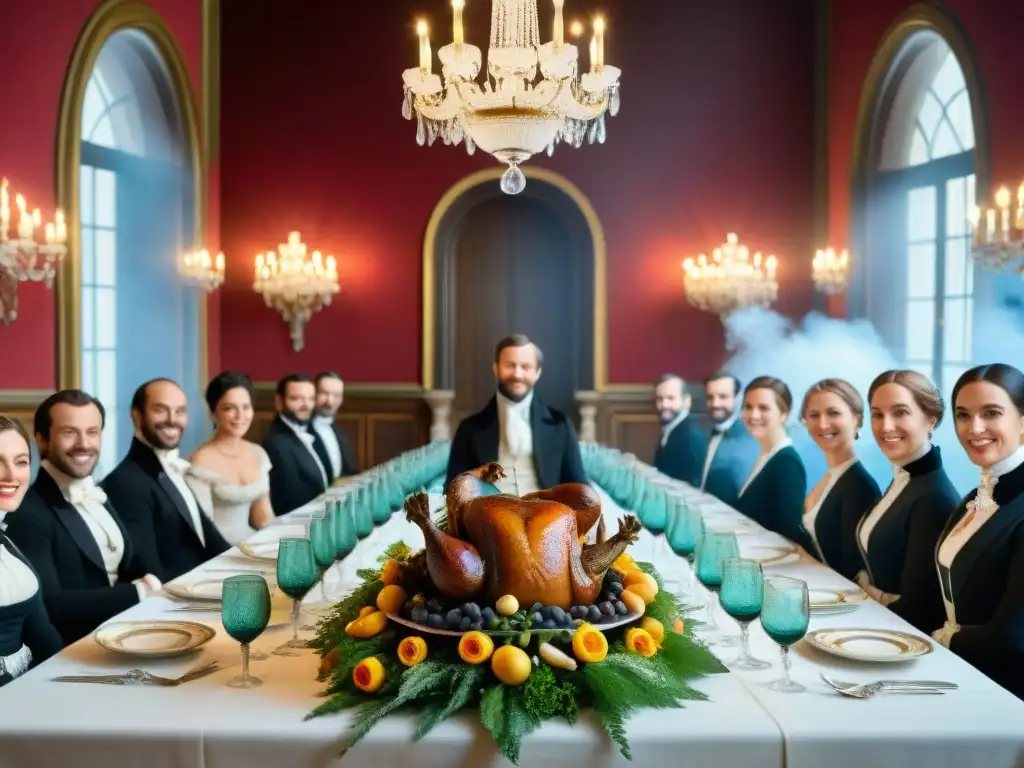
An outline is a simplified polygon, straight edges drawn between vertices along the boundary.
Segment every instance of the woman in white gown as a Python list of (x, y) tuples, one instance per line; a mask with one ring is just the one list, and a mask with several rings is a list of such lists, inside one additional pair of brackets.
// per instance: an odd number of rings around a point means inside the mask
[(218, 374), (208, 385), (205, 395), (216, 428), (211, 439), (197, 449), (191, 458), (191, 466), (186, 475), (186, 481), (199, 502), (208, 513), (226, 540), (233, 545), (243, 541), (275, 518), (269, 499), (269, 483), (270, 461), (263, 447), (244, 439), (253, 421), (253, 392), (251, 379), (244, 373), (228, 371)]

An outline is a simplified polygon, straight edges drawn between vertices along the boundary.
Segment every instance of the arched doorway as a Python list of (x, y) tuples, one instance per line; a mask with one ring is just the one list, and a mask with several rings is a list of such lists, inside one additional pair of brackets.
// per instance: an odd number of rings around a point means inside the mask
[(969, 47), (954, 18), (930, 5), (912, 8), (887, 34), (869, 75), (862, 104), (855, 160), (855, 252), (865, 256), (857, 262), (849, 303), (855, 314), (869, 318), (904, 364), (925, 374), (946, 394), (972, 360), (977, 267), (971, 257), (971, 215), (979, 182), (984, 191), (987, 177), (986, 126), (980, 88)]
[(424, 387), (456, 390), (453, 421), (483, 406), (494, 388), (490, 369), (496, 340), (512, 332), (526, 333), (545, 350), (545, 367), (537, 392), (551, 405), (575, 416), (574, 392), (603, 386), (605, 365), (604, 240), (599, 221), (585, 196), (565, 178), (544, 169), (531, 168), (526, 191), (514, 198), (501, 194), (494, 168), (475, 174), (456, 184), (436, 207), (426, 234), (424, 253)]
[[(134, 431), (128, 413), (131, 395), (141, 382), (161, 375), (180, 382), (194, 405), (199, 406), (205, 329), (202, 314), (205, 298), (177, 275), (177, 254), (196, 243), (200, 221), (200, 166), (195, 103), (183, 60), (171, 32), (151, 8), (139, 2), (114, 0), (103, 5), (89, 21), (78, 42), (62, 101), (58, 165), (59, 197), (69, 213), (69, 257), (59, 283), (60, 377), (62, 386), (79, 386), (100, 398), (108, 412), (99, 474), (109, 471), (125, 453)], [(196, 418), (182, 450), (201, 439), (206, 419)]]

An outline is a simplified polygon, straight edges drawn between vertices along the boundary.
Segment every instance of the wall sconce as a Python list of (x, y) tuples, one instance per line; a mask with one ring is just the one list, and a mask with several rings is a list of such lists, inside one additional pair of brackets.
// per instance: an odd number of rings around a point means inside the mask
[(849, 254), (845, 248), (840, 253), (830, 247), (823, 250), (818, 250), (812, 262), (812, 278), (817, 290), (827, 295), (836, 295), (842, 293), (846, 290), (849, 274)]
[(971, 221), (974, 233), (972, 256), (982, 265), (999, 270), (1018, 262), (1014, 268), (1015, 272), (1024, 274), (1024, 182), (1017, 190), (1016, 205), (1011, 213), (1011, 194), (1008, 188), (1002, 187), (995, 194), (995, 207), (985, 208), (975, 207), (972, 212)]
[(340, 290), (335, 258), (331, 256), (323, 257), (319, 250), (308, 254), (299, 232), (291, 232), (286, 243), (280, 244), (276, 253), (272, 251), (257, 255), (255, 261), (254, 290), (263, 295), (266, 305), (278, 311), (289, 326), (294, 351), (301, 351), (304, 346), (304, 329), (314, 313), (329, 305), (333, 295)]
[[(11, 212), (8, 182), (6, 178), (0, 180), (0, 319), (7, 326), (17, 318), (18, 283), (23, 282), (43, 282), (48, 288), (52, 288), (56, 272), (56, 265), (66, 254), (67, 229), (63, 211), (56, 209), (54, 221), (43, 226), (41, 213), (38, 208), (29, 213), (23, 196), (19, 194), (14, 198), (19, 211), (15, 238), (10, 238)], [(35, 240), (41, 228), (45, 242), (39, 243)]]
[(183, 278), (210, 293), (218, 289), (223, 283), (225, 279), (225, 258), (222, 252), (213, 257), (207, 249), (184, 252), (179, 258), (178, 271)]

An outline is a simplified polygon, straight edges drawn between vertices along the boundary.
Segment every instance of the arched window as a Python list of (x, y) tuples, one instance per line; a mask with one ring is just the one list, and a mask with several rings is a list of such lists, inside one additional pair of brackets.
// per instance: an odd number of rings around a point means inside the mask
[(129, 416), (130, 399), (136, 387), (149, 378), (166, 377), (178, 380), (190, 395), (197, 394), (200, 351), (196, 292), (183, 284), (176, 272), (176, 258), (185, 243), (192, 243), (192, 168), (187, 167), (188, 154), (178, 102), (160, 57), (152, 42), (138, 30), (117, 31), (102, 46), (85, 90), (82, 109), (79, 191), (81, 282), (81, 387), (98, 397), (108, 411), (98, 474), (103, 475), (121, 460), (135, 432)]
[(974, 263), (970, 255), (971, 237), (970, 212), (975, 200), (975, 134), (970, 96), (960, 62), (945, 40), (934, 31), (912, 33), (895, 57), (890, 69), (890, 87), (881, 96), (872, 165), (867, 177), (867, 274), (864, 282), (866, 313), (894, 350), (901, 350), (907, 366), (923, 372), (946, 394), (972, 360)]

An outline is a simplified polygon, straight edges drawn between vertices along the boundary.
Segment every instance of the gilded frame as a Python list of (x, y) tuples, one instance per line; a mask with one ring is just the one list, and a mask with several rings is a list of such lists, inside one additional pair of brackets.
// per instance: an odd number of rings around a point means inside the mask
[[(108, 39), (117, 32), (130, 28), (145, 33), (158, 52), (165, 67), (181, 113), (186, 144), (185, 150), (192, 170), (195, 232), (197, 242), (204, 242), (206, 231), (206, 190), (208, 171), (202, 144), (197, 102), (184, 56), (172, 31), (163, 18), (150, 6), (139, 0), (105, 0), (87, 21), (76, 42), (61, 94), (56, 141), (56, 184), (58, 205), (64, 209), (68, 227), (67, 255), (60, 263), (56, 288), (57, 328), (57, 367), (58, 389), (80, 386), (81, 348), (79, 334), (81, 307), (80, 221), (78, 180), (81, 155), (81, 120), (85, 91), (99, 52)], [(205, 386), (208, 351), (206, 305), (206, 300), (198, 302), (199, 345), (201, 386)]]

